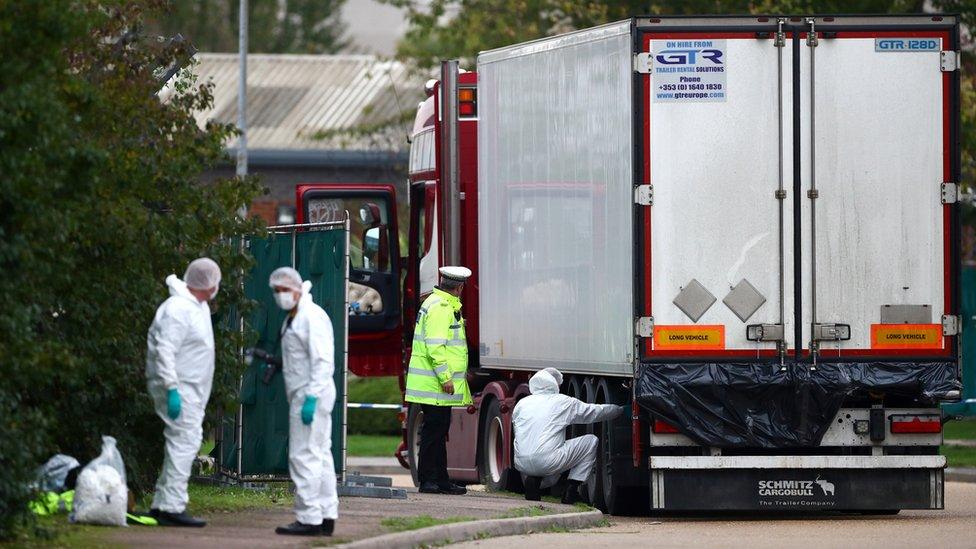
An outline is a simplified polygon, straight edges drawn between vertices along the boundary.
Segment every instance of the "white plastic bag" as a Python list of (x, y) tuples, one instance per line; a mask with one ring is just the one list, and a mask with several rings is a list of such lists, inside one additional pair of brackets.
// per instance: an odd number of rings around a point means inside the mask
[(80, 465), (78, 461), (73, 457), (62, 454), (57, 454), (52, 457), (42, 466), (38, 470), (37, 475), (38, 481), (37, 486), (40, 491), (47, 492), (60, 492), (64, 490), (67, 476), (70, 471)]
[(109, 436), (102, 436), (103, 445), (101, 454), (86, 465), (78, 476), (72, 514), (70, 518), (71, 522), (78, 522), (117, 526), (126, 526), (126, 516), (128, 497), (124, 465), (122, 458), (116, 447), (116, 440)]

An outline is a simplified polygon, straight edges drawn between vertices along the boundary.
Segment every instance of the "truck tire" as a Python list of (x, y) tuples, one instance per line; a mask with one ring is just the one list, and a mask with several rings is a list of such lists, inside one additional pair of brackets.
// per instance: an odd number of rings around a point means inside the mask
[[(602, 466), (602, 452), (599, 451), (600, 446), (598, 444), (598, 449), (597, 462), (593, 471), (585, 484), (586, 490), (584, 490), (589, 504), (605, 512), (606, 508), (604, 497), (603, 477), (600, 473)], [(602, 403), (598, 400), (597, 387), (598, 381), (596, 378), (588, 377), (583, 381), (583, 394), (586, 398), (581, 398), (584, 402), (591, 403)], [(602, 424), (592, 424), (586, 427), (586, 431), (595, 435), (602, 441)]]
[(504, 454), (506, 446), (505, 433), (505, 417), (501, 412), (501, 402), (496, 399), (491, 399), (483, 414), (479, 436), (479, 472), (481, 480), (487, 491), (513, 490), (514, 478), (518, 474), (505, 463), (511, 463), (512, 459), (506, 460)]
[[(600, 483), (603, 488), (604, 513), (619, 516), (632, 516), (646, 514), (649, 510), (649, 495), (648, 490), (640, 486), (625, 485), (625, 481), (632, 482), (632, 475), (627, 471), (617, 471), (624, 459), (629, 460), (632, 444), (629, 437), (630, 414), (624, 414), (613, 420), (596, 425), (599, 430), (599, 451), (596, 469), (597, 475), (602, 477)], [(605, 379), (601, 379), (597, 386), (598, 402), (624, 405), (630, 396), (620, 390), (615, 390), (613, 385)], [(627, 438), (619, 440), (623, 433), (627, 433)]]
[[(586, 397), (582, 379), (578, 376), (568, 376), (565, 390), (567, 395), (585, 402)], [(586, 433), (586, 425), (574, 424), (568, 427), (566, 435), (567, 439), (576, 438)]]
[(412, 480), (415, 486), (419, 486), (417, 470), (417, 454), (419, 450), (419, 432), (423, 419), (423, 413), (420, 405), (414, 403), (410, 403), (407, 418), (407, 454)]

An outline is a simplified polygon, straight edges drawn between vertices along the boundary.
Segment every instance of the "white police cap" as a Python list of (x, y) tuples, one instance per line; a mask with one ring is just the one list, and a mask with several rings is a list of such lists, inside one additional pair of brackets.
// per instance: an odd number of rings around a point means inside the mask
[(468, 268), (460, 266), (447, 266), (439, 268), (439, 272), (442, 277), (459, 282), (464, 282), (472, 275), (472, 271)]

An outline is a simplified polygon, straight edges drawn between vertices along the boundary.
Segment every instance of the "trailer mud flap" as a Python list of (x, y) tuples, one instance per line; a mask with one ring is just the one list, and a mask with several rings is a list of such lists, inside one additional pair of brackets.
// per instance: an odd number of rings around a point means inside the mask
[(944, 509), (944, 471), (940, 468), (916, 468), (852, 469), (829, 468), (737, 469), (681, 469), (651, 469), (651, 508), (662, 510), (760, 510), (783, 511), (836, 511), (916, 509)]

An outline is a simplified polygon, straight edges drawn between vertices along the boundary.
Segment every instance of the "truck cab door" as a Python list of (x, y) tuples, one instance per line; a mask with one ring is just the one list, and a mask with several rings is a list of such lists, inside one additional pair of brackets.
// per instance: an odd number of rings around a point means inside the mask
[(348, 309), (349, 341), (349, 369), (358, 376), (376, 376), (395, 375), (399, 372), (402, 360), (401, 264), (397, 224), (395, 188), (391, 185), (359, 184), (315, 184), (298, 186), (296, 200), (299, 223), (313, 223), (345, 220), (347, 212), (350, 220)]

